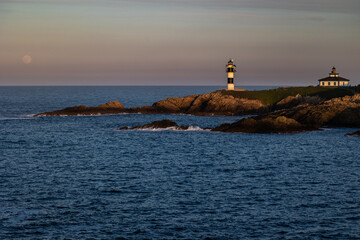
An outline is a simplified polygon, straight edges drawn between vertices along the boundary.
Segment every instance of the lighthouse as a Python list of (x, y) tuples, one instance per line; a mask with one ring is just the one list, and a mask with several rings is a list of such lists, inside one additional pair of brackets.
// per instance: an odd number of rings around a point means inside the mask
[(236, 65), (234, 64), (234, 60), (232, 59), (230, 59), (227, 64), (226, 66), (227, 78), (228, 86), (228, 90), (234, 90), (234, 72), (236, 72), (235, 67), (236, 69)]
[(335, 66), (334, 66), (329, 74), (329, 77), (323, 78), (318, 80), (319, 82), (319, 86), (349, 86), (349, 84), (350, 80), (339, 76), (339, 74), (336, 70)]

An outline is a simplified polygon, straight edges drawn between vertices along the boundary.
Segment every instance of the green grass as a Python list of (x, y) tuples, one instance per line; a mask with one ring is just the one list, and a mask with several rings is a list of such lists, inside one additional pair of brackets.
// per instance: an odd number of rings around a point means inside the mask
[(309, 87), (282, 87), (274, 89), (255, 91), (233, 91), (221, 90), (221, 93), (225, 95), (230, 95), (236, 98), (244, 98), (252, 100), (260, 100), (263, 104), (270, 105), (274, 104), (283, 99), (289, 96), (295, 96), (299, 94), (303, 96), (318, 96), (324, 99), (329, 99), (337, 97), (342, 97), (348, 95), (353, 95), (353, 92), (349, 88), (331, 87), (307, 86)]

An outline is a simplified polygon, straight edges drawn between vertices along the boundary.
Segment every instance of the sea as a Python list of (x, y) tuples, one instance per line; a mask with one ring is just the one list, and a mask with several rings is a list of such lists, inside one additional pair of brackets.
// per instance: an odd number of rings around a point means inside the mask
[[(96, 106), (116, 99), (127, 107), (144, 106), (165, 98), (210, 92), (222, 88), (215, 86), (104, 86), (59, 87), (0, 87), (0, 239), (337, 239), (360, 239), (360, 138), (344, 135), (360, 129), (340, 128), (325, 128), (321, 131), (292, 134), (252, 134), (211, 132), (203, 129), (239, 120), (244, 116), (203, 116), (147, 114), (127, 114), (87, 116), (34, 117), (34, 114), (77, 105)], [(181, 125), (192, 125), (189, 131), (163, 130), (153, 129), (119, 131), (120, 127), (140, 125), (169, 118)], [(247, 90), (267, 88), (246, 86)]]

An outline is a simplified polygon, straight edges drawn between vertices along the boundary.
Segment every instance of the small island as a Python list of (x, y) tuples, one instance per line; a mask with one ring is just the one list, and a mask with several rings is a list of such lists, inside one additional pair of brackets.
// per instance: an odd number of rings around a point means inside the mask
[[(318, 130), (322, 127), (360, 127), (360, 100), (359, 87), (349, 87), (350, 80), (340, 77), (334, 66), (328, 78), (319, 79), (319, 86), (297, 87), (282, 87), (274, 89), (255, 91), (249, 91), (235, 88), (234, 81), (236, 66), (231, 58), (225, 67), (227, 75), (227, 88), (209, 93), (192, 95), (181, 97), (173, 97), (158, 101), (149, 106), (126, 108), (117, 101), (104, 104), (94, 107), (76, 106), (50, 112), (41, 113), (34, 116), (58, 116), (93, 115), (131, 113), (154, 114), (170, 114), (213, 115), (223, 115), (227, 116), (242, 115), (256, 115), (256, 116), (243, 119), (231, 124), (224, 124), (211, 129), (212, 131), (254, 133), (294, 133)], [(168, 120), (128, 128), (123, 126), (120, 130), (152, 128), (173, 128), (185, 130), (189, 128)]]
[(203, 94), (169, 98), (156, 102), (150, 106), (127, 108), (117, 101), (104, 104), (95, 107), (79, 106), (65, 108), (65, 109), (37, 114), (36, 116), (63, 116), (117, 114), (126, 113), (159, 114), (173, 114), (212, 115), (225, 115), (229, 116), (238, 115), (258, 115), (253, 117), (243, 119), (232, 124), (224, 124), (213, 129), (213, 131), (253, 133), (292, 133), (317, 130), (321, 127), (360, 127), (360, 95), (356, 93), (356, 88), (346, 87), (330, 87), (310, 86), (308, 87), (291, 87), (257, 91), (239, 91), (219, 90), (214, 92)]

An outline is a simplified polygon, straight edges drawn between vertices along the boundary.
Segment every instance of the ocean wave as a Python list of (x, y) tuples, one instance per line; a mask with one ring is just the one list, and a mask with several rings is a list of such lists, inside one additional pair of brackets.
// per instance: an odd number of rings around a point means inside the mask
[(142, 114), (140, 113), (113, 113), (105, 114), (99, 113), (96, 113), (92, 114), (74, 114), (76, 115), (68, 114), (51, 115), (43, 114), (33, 114), (33, 117), (89, 117), (106, 116), (110, 116), (123, 115), (138, 114)]
[(160, 128), (142, 128), (132, 129), (128, 129), (126, 130), (135, 131), (149, 131), (153, 132), (164, 131), (210, 131), (210, 129), (202, 128), (198, 126), (193, 126), (191, 125), (184, 129), (180, 127), (176, 127)]
[(0, 116), (0, 121), (15, 120), (26, 120), (33, 119), (33, 118), (29, 116), (13, 117), (6, 117)]

